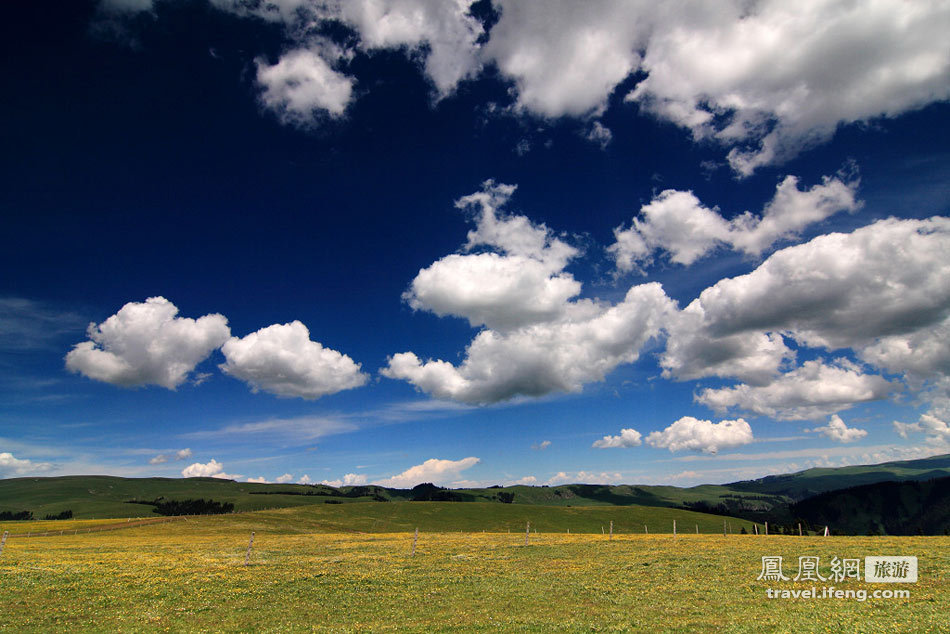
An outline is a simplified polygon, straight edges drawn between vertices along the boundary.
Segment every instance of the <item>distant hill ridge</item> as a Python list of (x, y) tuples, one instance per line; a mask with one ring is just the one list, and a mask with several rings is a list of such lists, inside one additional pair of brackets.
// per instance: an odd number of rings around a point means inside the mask
[[(823, 516), (811, 506), (798, 507), (794, 504), (824, 493), (887, 482), (928, 481), (950, 476), (950, 454), (921, 459), (835, 468), (819, 468), (720, 485), (676, 486), (567, 484), (554, 486), (524, 486), (448, 489), (427, 484), (407, 490), (368, 485), (333, 488), (327, 485), (261, 484), (209, 478), (124, 478), (108, 476), (71, 476), (0, 479), (0, 512), (31, 511), (36, 518), (71, 510), (75, 518), (102, 518), (150, 515), (151, 508), (129, 503), (135, 500), (209, 500), (232, 505), (238, 511), (332, 503), (434, 501), (505, 503), (552, 506), (636, 506), (681, 508), (764, 521), (792, 523), (796, 510), (808, 509), (815, 517)], [(929, 530), (941, 530), (942, 520), (918, 520)], [(877, 530), (887, 530), (883, 522), (872, 518), (860, 526), (875, 526)], [(877, 496), (870, 490), (857, 495)], [(943, 489), (937, 486), (937, 497)]]

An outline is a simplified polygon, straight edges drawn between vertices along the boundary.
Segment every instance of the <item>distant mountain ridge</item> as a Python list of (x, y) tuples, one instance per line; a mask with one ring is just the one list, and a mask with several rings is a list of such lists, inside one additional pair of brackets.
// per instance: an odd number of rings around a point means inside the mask
[[(921, 459), (835, 468), (819, 468), (720, 485), (707, 484), (690, 487), (646, 485), (610, 485), (578, 484), (451, 489), (425, 484), (408, 490), (366, 485), (334, 488), (326, 485), (260, 484), (210, 478), (123, 478), (107, 476), (26, 477), (0, 480), (0, 512), (32, 512), (35, 517), (72, 511), (75, 518), (129, 517), (150, 513), (150, 509), (129, 502), (161, 498), (180, 501), (202, 499), (231, 504), (238, 511), (328, 503), (437, 501), (506, 503), (551, 506), (637, 506), (679, 508), (789, 525), (801, 520), (814, 524), (831, 521), (818, 504), (801, 506), (797, 504), (827, 493), (859, 487), (846, 498), (826, 496), (828, 511), (850, 505), (863, 520), (853, 523), (838, 522), (840, 531), (876, 531), (911, 530), (943, 531), (942, 515), (921, 516), (928, 506), (939, 506), (943, 489), (906, 489), (921, 500), (906, 508), (901, 517), (915, 525), (889, 527), (879, 516), (889, 489), (859, 489), (881, 483), (922, 482), (950, 477), (950, 454)], [(835, 518), (848, 516), (843, 510)]]
[(894, 461), (871, 465), (861, 465), (832, 468), (814, 468), (789, 474), (767, 476), (759, 479), (734, 482), (724, 485), (735, 490), (785, 496), (795, 500), (799, 500), (832, 490), (840, 489), (886, 481), (925, 480), (950, 476), (950, 453), (926, 458), (901, 461)]

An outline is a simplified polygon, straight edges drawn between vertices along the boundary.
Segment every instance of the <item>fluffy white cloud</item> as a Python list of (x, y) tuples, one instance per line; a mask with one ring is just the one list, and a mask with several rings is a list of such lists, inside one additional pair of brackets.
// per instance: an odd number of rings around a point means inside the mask
[(766, 385), (752, 386), (745, 384), (717, 389), (707, 388), (696, 397), (697, 401), (721, 412), (732, 409), (768, 416), (782, 420), (802, 420), (819, 418), (849, 407), (855, 403), (879, 400), (887, 397), (898, 386), (877, 375), (864, 374), (859, 368), (839, 360), (835, 365), (828, 365), (820, 361), (807, 361), (800, 366)]
[(269, 482), (266, 478), (262, 477), (250, 477), (246, 479), (246, 482), (251, 483), (257, 483), (262, 484), (269, 483)]
[(304, 474), (298, 481), (298, 484), (302, 484), (307, 485), (314, 483), (313, 482), (308, 474)]
[(799, 189), (797, 177), (787, 176), (776, 188), (775, 194), (759, 216), (747, 211), (727, 221), (716, 210), (705, 207), (692, 192), (665, 190), (640, 209), (642, 218), (635, 218), (630, 228), (619, 227), (614, 230), (615, 243), (608, 248), (615, 259), (618, 271), (639, 270), (639, 265), (652, 263), (654, 251), (664, 250), (673, 262), (688, 266), (720, 246), (727, 246), (750, 255), (758, 256), (776, 242), (794, 237), (807, 226), (841, 211), (855, 212), (860, 206), (856, 198), (857, 181), (845, 182), (838, 178), (825, 177), (822, 183), (804, 191)]
[(413, 351), (394, 354), (382, 374), (390, 378), (406, 380), (435, 398), (478, 404), (496, 402), (520, 395), (538, 396), (557, 391), (579, 392), (585, 383), (601, 380), (619, 364), (633, 362), (647, 341), (656, 335), (675, 306), (657, 283), (632, 287), (623, 301), (615, 305), (588, 300), (570, 300), (580, 292), (581, 285), (562, 270), (578, 250), (554, 237), (548, 227), (534, 225), (526, 217), (499, 215), (499, 208), (507, 202), (516, 187), (487, 181), (480, 192), (459, 199), (457, 207), (477, 209), (476, 228), (468, 233), (466, 252), (480, 246), (501, 251), (448, 256), (420, 272), (404, 296), (413, 308), (467, 318), (473, 326), (487, 325), (468, 346), (466, 357), (459, 366), (440, 360), (421, 361)]
[(561, 471), (548, 479), (547, 483), (552, 485), (570, 483), (603, 484), (616, 484), (622, 482), (623, 476), (618, 472), (604, 472), (596, 473), (582, 470), (572, 474), (567, 472)]
[(400, 488), (409, 488), (422, 483), (428, 482), (438, 485), (458, 479), (461, 471), (468, 469), (479, 463), (480, 459), (476, 457), (469, 457), (456, 461), (430, 458), (419, 465), (414, 466), (399, 474), (386, 479), (380, 480), (373, 483), (382, 486)]
[(385, 377), (406, 380), (433, 397), (475, 404), (498, 402), (520, 395), (540, 396), (553, 392), (579, 392), (586, 383), (604, 380), (605, 376), (622, 363), (631, 363), (638, 358), (640, 349), (652, 338), (658, 335), (674, 305), (658, 284), (653, 283), (632, 287), (622, 302), (610, 307), (597, 305), (594, 313), (550, 323), (533, 324), (510, 332), (482, 330), (467, 348), (465, 359), (457, 366), (442, 360), (421, 361), (412, 351), (392, 355), (388, 366), (381, 371)]
[(513, 185), (497, 184), (490, 180), (484, 183), (481, 191), (461, 198), (454, 203), (458, 209), (474, 211), (476, 228), (468, 233), (464, 251), (469, 252), (479, 247), (488, 247), (499, 252), (455, 254), (443, 258), (418, 273), (403, 298), (415, 309), (431, 311), (440, 316), (455, 315), (467, 318), (473, 326), (485, 325), (500, 331), (561, 317), (568, 308), (568, 300), (580, 292), (581, 284), (562, 270), (577, 253), (576, 249), (553, 236), (545, 225), (536, 226), (525, 216), (507, 216), (500, 211), (517, 188)]
[(476, 54), (478, 48), (477, 41), (483, 32), (482, 24), (469, 14), (469, 7), (475, 0), (453, 0), (438, 2), (423, 0), (344, 0), (334, 7), (341, 20), (354, 28), (359, 33), (359, 46), (365, 50), (402, 48), (410, 51), (410, 55), (423, 58), (425, 74), (433, 82), (440, 98), (451, 94), (461, 80), (471, 77), (480, 70), (481, 64)]
[(515, 480), (508, 483), (508, 486), (515, 485), (523, 485), (532, 486), (536, 484), (539, 480), (534, 476), (525, 476), (516, 480)]
[(950, 96), (950, 57), (940, 42), (950, 26), (950, 6), (934, 1), (908, 3), (897, 0), (852, 3), (818, 0), (793, 5), (777, 0), (752, 4), (736, 0), (730, 2), (690, 3), (687, 8), (675, 3), (662, 3), (664, 14), (651, 34), (641, 66), (647, 77), (626, 97), (643, 108), (692, 131), (695, 138), (713, 138), (732, 148), (728, 159), (737, 172), (746, 176), (761, 165), (790, 158), (801, 150), (830, 136), (840, 124), (898, 114)]
[[(848, 234), (832, 233), (776, 252), (750, 274), (722, 280), (705, 290), (670, 323), (668, 347), (661, 360), (667, 376), (696, 379), (702, 376), (736, 376), (759, 386), (767, 385), (783, 364), (794, 356), (783, 341), (787, 335), (801, 344), (829, 349), (852, 348), (866, 361), (896, 373), (927, 372), (929, 377), (945, 375), (950, 344), (939, 336), (950, 316), (950, 219), (937, 217), (926, 220), (882, 220)], [(878, 381), (876, 388), (865, 379), (860, 380), (876, 394), (883, 385)]]
[(274, 479), (276, 483), (287, 483), (293, 481), (293, 474), (286, 473)]
[(781, 334), (769, 332), (744, 332), (717, 337), (705, 328), (703, 306), (694, 301), (682, 311), (672, 316), (666, 328), (669, 335), (666, 348), (660, 359), (664, 377), (690, 380), (713, 376), (722, 377), (734, 377), (753, 385), (766, 385), (778, 375), (780, 368), (795, 357), (795, 352), (787, 346)]
[(869, 3), (844, 3), (833, 0), (816, 0), (792, 7), (779, 0), (751, 3), (740, 0), (701, 3), (681, 1), (661, 2), (607, 0), (591, 3), (501, 1), (501, 19), (491, 30), (483, 55), (516, 84), (517, 107), (545, 117), (582, 116), (603, 112), (610, 94), (636, 70), (646, 75), (625, 98), (644, 110), (690, 130), (696, 139), (714, 139), (731, 149), (729, 159), (736, 172), (747, 175), (763, 164), (781, 161), (830, 136), (839, 125), (884, 116), (892, 116), (950, 96), (950, 57), (940, 43), (950, 24), (950, 9), (935, 0), (910, 4), (897, 0), (879, 0)]
[(0, 452), (0, 476), (17, 476), (48, 471), (53, 469), (53, 465), (49, 463), (40, 463), (34, 462), (28, 459), (19, 459), (9, 452)]
[(230, 479), (237, 480), (243, 476), (235, 474), (228, 474), (223, 471), (223, 465), (212, 458), (208, 463), (194, 463), (183, 469), (181, 473), (183, 478), (196, 477), (209, 477), (223, 479)]
[(343, 486), (357, 486), (366, 484), (367, 480), (366, 476), (362, 474), (349, 473), (344, 475), (342, 479), (330, 480), (324, 480), (320, 483), (322, 484), (336, 488)]
[(117, 313), (98, 325), (91, 323), (87, 331), (90, 340), (78, 344), (66, 355), (66, 367), (89, 378), (125, 387), (131, 387), (152, 384), (174, 389), (186, 380), (195, 367), (228, 339), (230, 333), (225, 317), (219, 314), (206, 315), (198, 319), (176, 317), (179, 308), (163, 297), (151, 297), (143, 303), (131, 302), (123, 306)]
[(846, 443), (854, 441), (867, 436), (867, 431), (862, 429), (854, 428), (848, 428), (842, 419), (836, 415), (832, 415), (827, 426), (813, 428), (805, 431), (819, 433), (838, 442)]
[(280, 396), (311, 399), (364, 385), (369, 377), (360, 371), (360, 365), (347, 356), (311, 340), (309, 331), (305, 325), (296, 320), (287, 324), (276, 324), (261, 329), (242, 338), (232, 337), (221, 348), (227, 362), (219, 366), (222, 371), (249, 384), (255, 392), (261, 390)]
[(941, 419), (929, 414), (923, 414), (917, 423), (905, 423), (894, 421), (893, 425), (895, 429), (901, 437), (907, 438), (908, 432), (927, 433), (927, 441), (931, 444), (943, 444), (950, 443), (950, 424)]
[(726, 420), (716, 423), (706, 420), (701, 420), (688, 416), (684, 416), (663, 430), (650, 433), (646, 439), (647, 444), (659, 448), (667, 448), (672, 452), (684, 450), (693, 450), (711, 454), (717, 453), (720, 449), (740, 446), (754, 442), (751, 427), (744, 419)]
[(189, 447), (170, 454), (158, 454), (149, 460), (149, 464), (155, 465), (159, 464), (163, 464), (171, 460), (180, 461), (188, 458), (193, 455)]
[(593, 443), (592, 447), (597, 448), (624, 448), (637, 446), (641, 445), (641, 434), (634, 429), (630, 428), (621, 429), (620, 435), (607, 435)]
[(481, 68), (477, 40), (484, 33), (481, 23), (470, 14), (469, 9), (474, 0), (452, 0), (444, 2), (421, 0), (280, 0), (264, 3), (249, 3), (238, 0), (211, 0), (218, 8), (241, 15), (258, 17), (285, 24), (287, 37), (299, 48), (287, 54), (280, 62), (287, 60), (286, 68), (271, 73), (274, 77), (257, 77), (265, 89), (264, 98), (276, 88), (275, 100), (289, 111), (292, 106), (290, 122), (299, 123), (307, 120), (315, 108), (341, 115), (352, 95), (353, 79), (331, 69), (329, 65), (343, 55), (333, 50), (312, 52), (314, 27), (332, 22), (345, 25), (354, 31), (353, 45), (363, 52), (382, 50), (400, 50), (413, 60), (421, 62), (425, 74), (435, 87), (438, 99), (452, 94), (459, 82), (475, 75)]
[(492, 29), (483, 53), (486, 59), (493, 62), (501, 72), (515, 83), (518, 108), (549, 118), (598, 114), (605, 109), (607, 98), (617, 85), (640, 66), (638, 51), (645, 39), (647, 25), (643, 18), (650, 3), (608, 1), (591, 4), (567, 1), (553, 2), (523, 2), (516, 0), (502, 0), (496, 3), (501, 13), (500, 20)]
[(929, 379), (939, 377), (950, 377), (950, 316), (941, 322), (923, 329), (905, 334), (878, 337), (875, 342), (862, 348), (861, 353), (863, 359), (877, 366), (896, 372), (904, 372), (921, 379)]
[[(645, 111), (689, 130), (697, 140), (713, 139), (729, 149), (728, 160), (737, 173), (747, 175), (762, 165), (784, 160), (832, 135), (839, 125), (886, 116), (891, 117), (950, 97), (950, 59), (942, 42), (950, 26), (950, 8), (938, 0), (879, 0), (857, 3), (817, 0), (791, 5), (780, 0), (695, 2), (688, 0), (599, 0), (595, 2), (495, 0), (500, 18), (487, 35), (470, 12), (472, 0), (436, 2), (421, 0), (276, 0), (265, 2), (211, 0), (220, 9), (284, 24), (286, 37), (295, 48), (273, 66), (260, 63), (258, 79), (263, 89), (262, 99), (292, 123), (309, 122), (315, 109), (340, 115), (353, 96), (354, 79), (331, 68), (339, 55), (314, 50), (314, 32), (333, 22), (353, 29), (352, 46), (361, 51), (398, 50), (421, 63), (439, 98), (453, 93), (459, 82), (490, 66), (513, 85), (514, 110), (547, 118), (595, 116), (607, 109), (608, 99), (624, 81), (642, 74), (625, 98)], [(152, 9), (150, 0), (106, 0), (109, 7), (130, 11)]]
[(268, 108), (274, 111), (283, 122), (307, 127), (312, 124), (323, 113), (337, 117), (343, 114), (352, 97), (354, 82), (352, 78), (334, 70), (324, 57), (339, 58), (342, 54), (327, 44), (322, 50), (296, 49), (283, 54), (276, 64), (271, 65), (263, 60), (257, 60), (257, 80), (261, 90), (260, 100)]
[(568, 273), (552, 274), (550, 268), (540, 261), (522, 256), (505, 256), (494, 253), (451, 255), (443, 258), (419, 272), (404, 297), (412, 308), (428, 310), (440, 316), (455, 315), (468, 319), (473, 327), (484, 325), (501, 330), (508, 330), (532, 323), (558, 318), (566, 311), (568, 300), (580, 293), (581, 285)]

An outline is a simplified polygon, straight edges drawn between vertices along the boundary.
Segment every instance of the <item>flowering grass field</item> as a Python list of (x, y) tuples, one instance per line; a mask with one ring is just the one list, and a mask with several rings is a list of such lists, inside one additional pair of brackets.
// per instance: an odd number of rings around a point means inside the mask
[[(411, 557), (412, 533), (308, 532), (298, 513), (289, 511), (200, 518), (102, 533), (10, 539), (0, 557), (0, 630), (13, 631), (404, 631), (632, 631), (946, 632), (950, 603), (950, 537), (807, 537), (695, 534), (616, 534), (548, 532), (541, 526), (524, 547), (524, 532), (420, 532), (416, 555)], [(794, 577), (799, 556), (820, 556), (819, 573), (828, 577), (831, 558), (863, 558), (869, 555), (917, 555), (920, 581), (912, 584), (869, 584), (853, 578), (839, 582), (758, 581), (763, 556), (783, 556), (786, 576)], [(803, 589), (818, 585), (849, 589), (909, 588), (909, 599), (768, 599), (766, 588)], [(248, 567), (243, 564), (251, 529), (256, 533)]]

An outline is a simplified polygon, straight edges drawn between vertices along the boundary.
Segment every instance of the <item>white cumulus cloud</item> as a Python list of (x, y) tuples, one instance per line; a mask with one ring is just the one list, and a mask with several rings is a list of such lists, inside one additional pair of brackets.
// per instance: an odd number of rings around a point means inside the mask
[(413, 308), (467, 318), (473, 326), (486, 325), (468, 346), (465, 359), (457, 366), (443, 360), (421, 360), (413, 351), (394, 354), (382, 374), (390, 378), (406, 380), (435, 398), (478, 404), (497, 402), (519, 396), (540, 396), (553, 392), (578, 392), (587, 383), (601, 380), (619, 364), (636, 361), (641, 348), (657, 334), (675, 307), (658, 283), (632, 287), (622, 302), (612, 305), (598, 301), (570, 299), (580, 292), (580, 284), (562, 270), (578, 251), (557, 238), (544, 225), (536, 226), (523, 216), (503, 216), (497, 212), (514, 191), (514, 187), (487, 181), (480, 192), (460, 199), (457, 206), (477, 208), (476, 228), (469, 232), (465, 250), (486, 246), (502, 253), (457, 254), (440, 260), (417, 275), (405, 297)]
[[(507, 216), (500, 211), (517, 188), (513, 185), (497, 184), (490, 180), (484, 183), (481, 191), (461, 198), (455, 203), (457, 208), (475, 211), (476, 228), (468, 233), (465, 254), (450, 255), (421, 270), (403, 297), (415, 310), (428, 310), (440, 316), (453, 315), (467, 318), (473, 326), (485, 325), (498, 330), (505, 330), (562, 316), (568, 308), (568, 300), (580, 292), (581, 284), (562, 270), (579, 251), (555, 237), (545, 225), (536, 226), (525, 216)], [(469, 253), (479, 247), (493, 248), (498, 252)]]
[[(258, 76), (263, 102), (277, 111), (286, 123), (309, 123), (317, 111), (339, 116), (353, 98), (355, 78), (333, 67), (343, 54), (313, 34), (331, 25), (348, 27), (347, 44), (354, 52), (397, 51), (420, 65), (439, 99), (454, 93), (459, 83), (489, 68), (512, 86), (513, 111), (550, 119), (572, 117), (587, 120), (606, 112), (610, 99), (625, 82), (637, 81), (623, 99), (646, 113), (685, 128), (698, 141), (714, 140), (727, 150), (729, 163), (739, 175), (749, 175), (761, 166), (783, 161), (830, 137), (842, 125), (901, 114), (950, 97), (950, 56), (942, 42), (950, 27), (950, 7), (941, 0), (844, 2), (837, 0), (811, 0), (792, 5), (781, 0), (654, 1), (650, 0), (543, 1), (494, 0), (500, 18), (488, 33), (470, 11), (474, 0), (274, 0), (266, 2), (211, 0), (219, 9), (280, 24), (291, 49), (274, 66), (259, 61)], [(152, 10), (151, 0), (107, 0), (106, 5), (116, 11)]]
[(720, 246), (726, 246), (749, 255), (758, 256), (778, 241), (792, 238), (808, 226), (841, 211), (855, 212), (861, 205), (856, 198), (856, 181), (846, 182), (839, 178), (825, 177), (822, 183), (805, 190), (798, 189), (798, 177), (788, 176), (777, 186), (775, 194), (758, 216), (747, 211), (727, 221), (717, 210), (705, 206), (689, 191), (665, 190), (641, 208), (641, 218), (635, 218), (630, 228), (619, 227), (614, 230), (615, 242), (608, 249), (615, 259), (618, 270), (625, 272), (640, 269), (641, 264), (650, 264), (656, 251), (666, 251), (671, 261), (688, 266)]
[(847, 408), (857, 403), (884, 399), (899, 387), (880, 376), (863, 373), (858, 367), (842, 362), (830, 364), (815, 360), (806, 362), (766, 385), (752, 386), (745, 384), (717, 389), (707, 388), (696, 397), (697, 401), (719, 412), (734, 409), (745, 412), (768, 416), (782, 420), (803, 420), (819, 418)]
[[(784, 342), (787, 336), (800, 345), (834, 350), (850, 348), (863, 360), (895, 374), (913, 375), (922, 380), (936, 380), (947, 375), (950, 343), (940, 337), (950, 320), (950, 219), (938, 217), (925, 220), (884, 219), (846, 234), (832, 232), (805, 243), (779, 250), (750, 274), (721, 280), (705, 290), (668, 325), (669, 340), (661, 361), (666, 376), (689, 380), (705, 376), (736, 377), (752, 385), (710, 394), (710, 402), (725, 407), (741, 403), (760, 413), (808, 404), (809, 400), (824, 406), (808, 416), (834, 414), (834, 403), (846, 404), (848, 390), (859, 401), (883, 397), (888, 387), (883, 380), (848, 368), (815, 365), (791, 375), (779, 375), (796, 355)], [(808, 400), (809, 381), (817, 390), (816, 397)], [(814, 382), (826, 376), (832, 383), (824, 387)], [(780, 385), (770, 389), (763, 389), (781, 376)], [(779, 406), (785, 396), (788, 405)]]
[(226, 318), (219, 314), (206, 315), (197, 319), (177, 317), (178, 308), (164, 297), (152, 297), (142, 303), (132, 302), (125, 304), (117, 313), (98, 325), (91, 323), (87, 331), (90, 340), (77, 344), (66, 356), (66, 368), (89, 378), (125, 387), (132, 387), (153, 384), (173, 390), (186, 380), (195, 367), (231, 336)]
[(930, 414), (922, 414), (917, 423), (904, 423), (896, 421), (893, 424), (895, 429), (901, 437), (908, 438), (908, 432), (927, 433), (927, 441), (931, 444), (946, 444), (950, 443), (950, 424), (939, 418)]
[(163, 464), (172, 460), (178, 461), (187, 459), (193, 455), (189, 447), (169, 454), (163, 453), (155, 456), (149, 460), (149, 464), (155, 465), (159, 464)]
[(311, 399), (364, 385), (369, 377), (360, 371), (360, 366), (348, 356), (310, 340), (310, 333), (305, 325), (296, 320), (287, 324), (276, 324), (261, 329), (242, 338), (232, 337), (221, 348), (227, 362), (219, 366), (222, 371), (249, 384), (255, 392), (261, 390), (280, 396)]
[(866, 430), (855, 428), (849, 428), (838, 415), (832, 415), (827, 426), (812, 428), (806, 431), (815, 433), (819, 433), (833, 440), (844, 443), (852, 442), (866, 436), (868, 432)]
[(342, 116), (352, 97), (355, 80), (335, 70), (325, 58), (327, 50), (331, 50), (330, 59), (339, 58), (342, 54), (325, 45), (322, 50), (298, 49), (289, 51), (282, 55), (276, 64), (271, 65), (263, 60), (257, 60), (257, 80), (261, 90), (260, 100), (268, 108), (274, 111), (282, 122), (306, 127), (313, 124), (322, 114), (337, 117)]
[(729, 2), (689, 3), (687, 8), (677, 3), (661, 3), (663, 13), (650, 37), (640, 68), (648, 75), (626, 97), (654, 114), (689, 129), (696, 138), (712, 138), (731, 148), (728, 161), (739, 174), (748, 175), (760, 166), (790, 158), (802, 150), (831, 136), (839, 125), (885, 116), (894, 116), (950, 96), (950, 56), (940, 42), (950, 26), (950, 7), (936, 0), (911, 3), (894, 0), (854, 3), (818, 0), (793, 5), (777, 0), (749, 3), (737, 0)]
[(51, 470), (54, 466), (50, 463), (40, 462), (34, 462), (28, 459), (19, 459), (9, 452), (0, 452), (0, 476), (18, 476), (35, 473), (39, 473)]
[(753, 434), (750, 426), (744, 419), (724, 420), (718, 423), (694, 418), (690, 416), (684, 416), (663, 430), (652, 432), (646, 438), (646, 443), (658, 448), (667, 448), (672, 452), (684, 450), (691, 450), (714, 454), (721, 449), (740, 446), (754, 442)]
[(571, 483), (600, 484), (617, 484), (621, 482), (623, 478), (622, 474), (618, 472), (601, 472), (599, 473), (582, 470), (571, 473), (560, 471), (546, 481), (547, 484), (553, 485)]
[(630, 428), (621, 429), (620, 435), (607, 435), (593, 443), (592, 447), (597, 448), (627, 448), (641, 445), (641, 434), (634, 429)]
[(394, 476), (374, 482), (376, 485), (398, 488), (410, 488), (419, 484), (427, 482), (439, 485), (447, 483), (458, 479), (461, 472), (474, 466), (481, 461), (476, 457), (468, 457), (463, 459), (454, 461), (443, 459), (428, 459), (421, 464), (411, 467), (403, 472)]
[(223, 465), (212, 458), (208, 463), (194, 463), (183, 469), (181, 473), (183, 478), (196, 477), (209, 477), (223, 479), (231, 479), (236, 480), (242, 477), (241, 475), (224, 473)]
[(341, 479), (331, 480), (324, 480), (320, 483), (322, 484), (336, 488), (343, 486), (357, 486), (366, 484), (367, 480), (366, 476), (362, 474), (349, 473), (344, 475)]
[(621, 363), (631, 363), (636, 360), (642, 347), (658, 333), (674, 306), (659, 284), (653, 283), (632, 287), (622, 302), (612, 306), (599, 306), (590, 314), (550, 323), (533, 324), (510, 332), (482, 330), (468, 346), (465, 359), (457, 366), (442, 360), (421, 361), (414, 352), (394, 354), (382, 373), (389, 378), (404, 379), (435, 398), (478, 404), (498, 402), (520, 395), (537, 397), (554, 392), (579, 392), (585, 384), (602, 380)]
[(439, 2), (424, 0), (343, 0), (334, 7), (342, 21), (355, 28), (359, 35), (359, 45), (363, 50), (384, 49), (404, 49), (417, 59), (421, 58), (426, 76), (432, 81), (440, 98), (451, 94), (461, 80), (471, 77), (480, 70), (481, 63), (477, 56), (477, 41), (483, 30), (481, 23), (470, 14), (469, 9), (474, 0), (450, 0)]

